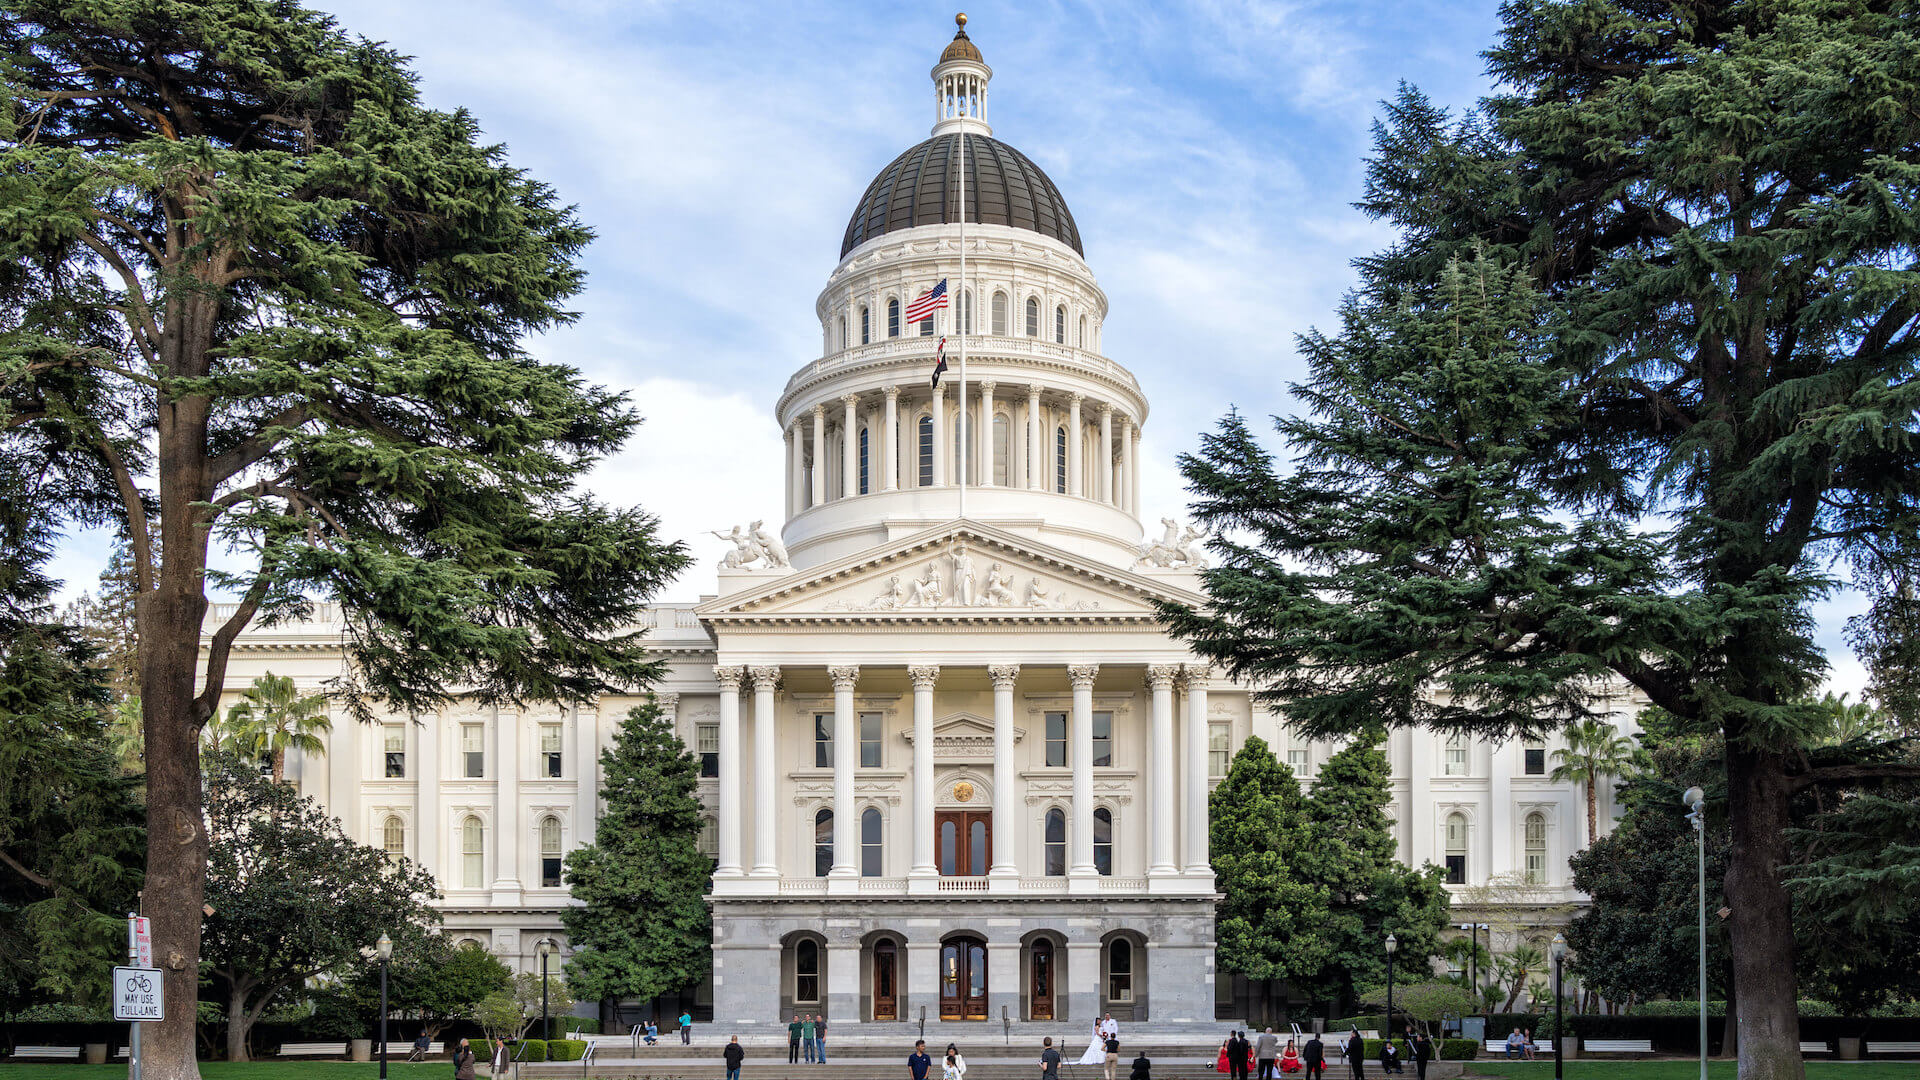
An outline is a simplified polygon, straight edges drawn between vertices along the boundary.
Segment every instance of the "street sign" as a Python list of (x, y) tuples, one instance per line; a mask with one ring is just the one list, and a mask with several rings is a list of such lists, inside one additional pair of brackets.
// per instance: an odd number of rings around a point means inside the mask
[(129, 955), (136, 967), (153, 968), (150, 918), (130, 915), (129, 920)]
[(113, 993), (114, 1019), (118, 1021), (159, 1021), (164, 1019), (164, 977), (162, 972), (153, 968), (116, 966), (113, 970)]

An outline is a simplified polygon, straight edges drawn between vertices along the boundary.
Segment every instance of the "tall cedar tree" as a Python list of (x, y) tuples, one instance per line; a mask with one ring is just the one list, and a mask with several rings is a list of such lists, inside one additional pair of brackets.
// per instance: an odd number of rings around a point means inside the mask
[[(1298, 392), (1318, 417), (1279, 424), (1299, 456), (1283, 477), (1236, 415), (1185, 464), (1203, 520), (1247, 539), (1218, 545), (1226, 563), (1205, 575), (1212, 613), (1170, 612), (1177, 631), (1237, 675), (1263, 684), (1307, 730), (1334, 732), (1371, 705), (1391, 723), (1503, 736), (1581, 718), (1595, 679), (1617, 675), (1691, 726), (1724, 735), (1731, 856), (1726, 876), (1743, 1080), (1799, 1078), (1792, 901), (1776, 870), (1788, 861), (1789, 804), (1798, 791), (1868, 775), (1911, 774), (1909, 763), (1813, 768), (1794, 752), (1818, 710), (1800, 702), (1825, 668), (1808, 611), (1844, 564), (1892, 622), (1913, 595), (1920, 383), (1914, 376), (1920, 337), (1920, 112), (1920, 39), (1910, 4), (1777, 0), (1648, 5), (1615, 0), (1509, 0), (1488, 67), (1499, 91), (1458, 122), (1406, 89), (1379, 126), (1363, 209), (1400, 229), (1396, 245), (1365, 260), (1339, 336), (1304, 339), (1313, 376)], [(1473, 296), (1456, 291), (1461, 259), (1515, 266), (1523, 281), (1472, 269)], [(1869, 654), (1878, 665), (1898, 660), (1912, 644)]]
[[(350, 663), (338, 695), (363, 720), (375, 702), (424, 713), (461, 685), (481, 701), (576, 700), (643, 682), (652, 672), (632, 627), (647, 596), (686, 563), (643, 512), (601, 506), (573, 491), (585, 471), (620, 445), (638, 421), (622, 398), (523, 351), (521, 339), (574, 318), (563, 305), (583, 284), (576, 258), (591, 235), (549, 187), (511, 167), (469, 114), (426, 109), (401, 58), (289, 0), (11, 0), (0, 7), (0, 456), (35, 479), (22, 504), (34, 521), (114, 526), (133, 550), (150, 836), (145, 899), (170, 1000), (196, 999), (207, 836), (202, 826), (198, 734), (218, 704), (233, 639), (255, 619), (293, 615), (313, 596), (342, 604)], [(177, 1009), (149, 1030), (144, 1047), (149, 1080), (195, 1077), (192, 1010)], [(209, 581), (240, 598), (207, 627)], [(246, 556), (239, 572), (209, 570), (214, 544)]]
[(594, 842), (575, 849), (566, 858), (566, 881), (579, 905), (562, 908), (561, 919), (575, 952), (566, 965), (568, 985), (580, 999), (651, 998), (695, 985), (710, 970), (711, 922), (705, 899), (714, 865), (698, 848), (701, 809), (696, 794), (699, 766), (654, 701), (630, 709), (611, 747), (601, 754), (603, 810)]
[(1254, 735), (1235, 753), (1225, 777), (1211, 794), (1209, 807), (1210, 859), (1221, 898), (1216, 908), (1216, 952), (1221, 969), (1261, 985), (1262, 1009), (1269, 1009), (1273, 981), (1286, 980), (1302, 985), (1328, 963), (1330, 946), (1320, 932), (1327, 917), (1327, 889), (1301, 880), (1294, 865), (1300, 851), (1307, 846), (1303, 798), (1298, 781), (1265, 741)]
[(1313, 932), (1322, 943), (1320, 969), (1309, 972), (1301, 988), (1341, 1010), (1357, 1001), (1359, 987), (1385, 982), (1384, 938), (1389, 934), (1396, 936), (1396, 962), (1404, 973), (1421, 973), (1442, 950), (1441, 933), (1449, 923), (1449, 895), (1442, 885), (1444, 871), (1431, 865), (1415, 871), (1398, 862), (1394, 818), (1385, 810), (1391, 798), (1389, 765), (1384, 748), (1385, 730), (1371, 726), (1322, 764), (1302, 811), (1306, 842), (1292, 861), (1294, 875), (1324, 892), (1328, 912)]
[(409, 860), (394, 861), (385, 851), (357, 843), (343, 832), (341, 823), (290, 786), (263, 776), (255, 760), (219, 753), (209, 758), (206, 817), (212, 838), (206, 901), (214, 910), (204, 928), (205, 973), (226, 996), (228, 1060), (248, 1061), (248, 1033), (261, 1013), (302, 989), (310, 978), (358, 964), (368, 946), (386, 932), (404, 943), (417, 941), (441, 918), (429, 902), (437, 896), (432, 876)]

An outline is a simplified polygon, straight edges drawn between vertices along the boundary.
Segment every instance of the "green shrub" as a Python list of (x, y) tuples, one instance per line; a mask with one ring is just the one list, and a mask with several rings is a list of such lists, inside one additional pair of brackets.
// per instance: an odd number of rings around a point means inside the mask
[(585, 1018), (570, 1016), (565, 1016), (557, 1019), (554, 1023), (556, 1030), (572, 1033), (600, 1034), (600, 1021), (596, 1018)]
[(1384, 1014), (1373, 1014), (1356, 1016), (1332, 1020), (1329, 1026), (1329, 1034), (1346, 1033), (1350, 1028), (1362, 1031), (1384, 1031), (1386, 1026)]
[(559, 1062), (580, 1060), (584, 1056), (588, 1043), (583, 1040), (559, 1039), (547, 1041), (546, 1049), (547, 1055), (546, 1060)]
[(1471, 1039), (1446, 1039), (1439, 1042), (1439, 1060), (1471, 1060), (1477, 1058), (1482, 1046), (1476, 1041)]
[(547, 1060), (548, 1043), (544, 1040), (536, 1039), (526, 1039), (509, 1043), (511, 1060), (523, 1062), (543, 1062)]

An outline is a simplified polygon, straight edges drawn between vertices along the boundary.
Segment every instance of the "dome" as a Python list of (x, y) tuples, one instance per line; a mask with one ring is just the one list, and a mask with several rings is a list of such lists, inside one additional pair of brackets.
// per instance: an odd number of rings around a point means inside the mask
[(866, 189), (846, 228), (841, 254), (843, 258), (861, 243), (891, 231), (956, 221), (953, 211), (957, 202), (959, 138), (966, 137), (966, 177), (967, 221), (1026, 229), (1063, 243), (1085, 257), (1076, 224), (1058, 188), (1036, 164), (1014, 148), (987, 135), (953, 132), (933, 137), (904, 152), (878, 174)]
[(970, 41), (963, 28), (957, 31), (954, 38), (941, 55), (940, 63), (958, 60), (964, 60), (985, 63), (979, 49)]

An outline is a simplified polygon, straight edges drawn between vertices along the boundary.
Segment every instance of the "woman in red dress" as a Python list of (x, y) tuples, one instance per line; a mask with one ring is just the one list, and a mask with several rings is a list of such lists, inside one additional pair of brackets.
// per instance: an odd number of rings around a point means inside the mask
[(1283, 1074), (1291, 1074), (1301, 1071), (1303, 1065), (1294, 1041), (1290, 1038), (1286, 1045), (1279, 1063), (1280, 1068)]

